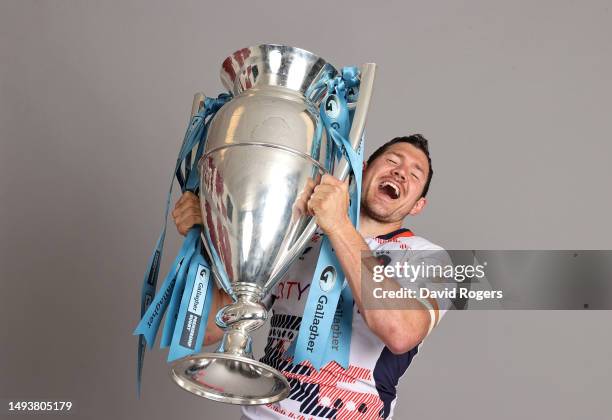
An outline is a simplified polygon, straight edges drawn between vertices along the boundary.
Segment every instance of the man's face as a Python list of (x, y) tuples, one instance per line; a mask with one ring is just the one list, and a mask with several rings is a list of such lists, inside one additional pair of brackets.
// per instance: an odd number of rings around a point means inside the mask
[(408, 143), (397, 143), (392, 145), (369, 165), (365, 169), (362, 182), (362, 197), (361, 206), (366, 215), (379, 222), (390, 223), (401, 221), (409, 214), (416, 215), (422, 210), (426, 203), (426, 199), (421, 197), (429, 172), (429, 166), (427, 157), (421, 150)]

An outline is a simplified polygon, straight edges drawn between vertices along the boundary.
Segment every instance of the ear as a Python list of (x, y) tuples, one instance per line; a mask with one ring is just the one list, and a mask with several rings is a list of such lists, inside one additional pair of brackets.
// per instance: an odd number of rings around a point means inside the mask
[(420, 197), (417, 201), (412, 208), (409, 213), (410, 215), (415, 216), (417, 215), (423, 210), (427, 203), (427, 199), (424, 197)]
[(363, 160), (362, 171), (365, 171), (367, 167), (367, 163), (368, 162), (364, 161)]

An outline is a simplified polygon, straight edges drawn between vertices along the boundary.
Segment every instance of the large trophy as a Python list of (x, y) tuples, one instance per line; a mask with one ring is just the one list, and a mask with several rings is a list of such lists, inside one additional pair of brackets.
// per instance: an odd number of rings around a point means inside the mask
[[(201, 353), (175, 361), (171, 366), (173, 379), (183, 388), (195, 394), (215, 400), (235, 404), (263, 404), (277, 401), (287, 397), (290, 387), (282, 374), (269, 366), (253, 359), (251, 332), (266, 323), (267, 311), (262, 301), (301, 253), (317, 227), (313, 218), (298, 209), (297, 205), (325, 173), (331, 173), (342, 179), (348, 175), (348, 165), (344, 160), (334, 168), (334, 159), (329, 159), (332, 142), (323, 129), (319, 111), (321, 102), (327, 95), (326, 77), (337, 75), (337, 70), (323, 59), (302, 49), (277, 45), (262, 45), (239, 50), (222, 62), (221, 81), (234, 97), (220, 109), (211, 122), (204, 152), (199, 162), (201, 203), (203, 216), (202, 240), (210, 257), (217, 285), (233, 298), (234, 302), (220, 310), (215, 323), (225, 330), (221, 345), (215, 353)], [(360, 67), (359, 95), (357, 101), (347, 104), (353, 112), (349, 141), (355, 150), (362, 138), (366, 115), (371, 96), (375, 64), (365, 64)]]

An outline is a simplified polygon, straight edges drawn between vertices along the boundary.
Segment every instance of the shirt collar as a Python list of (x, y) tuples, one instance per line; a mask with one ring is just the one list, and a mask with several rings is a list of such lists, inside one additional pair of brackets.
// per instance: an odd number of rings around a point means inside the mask
[(400, 237), (410, 237), (415, 235), (409, 229), (405, 228), (401, 228), (399, 229), (386, 234), (377, 236), (376, 239), (389, 240), (394, 239)]

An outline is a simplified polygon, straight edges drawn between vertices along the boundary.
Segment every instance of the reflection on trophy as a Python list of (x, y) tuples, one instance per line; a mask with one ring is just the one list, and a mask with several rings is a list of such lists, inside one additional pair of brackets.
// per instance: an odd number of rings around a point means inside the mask
[[(172, 363), (172, 377), (183, 388), (195, 394), (219, 401), (238, 404), (262, 404), (284, 399), (289, 393), (289, 384), (280, 372), (253, 359), (251, 332), (264, 324), (268, 311), (261, 302), (300, 254), (316, 228), (313, 218), (299, 209), (323, 174), (331, 173), (343, 180), (348, 174), (348, 165), (343, 161), (334, 167), (334, 159), (329, 159), (332, 143), (321, 126), (318, 107), (327, 93), (326, 76), (337, 76), (337, 70), (323, 59), (302, 49), (276, 45), (262, 45), (236, 51), (222, 63), (221, 78), (223, 85), (232, 92), (233, 98), (220, 109), (211, 123), (204, 152), (198, 166), (200, 171), (200, 193), (204, 225), (202, 238), (211, 261), (217, 284), (235, 301), (218, 312), (216, 322), (224, 331), (222, 342), (216, 353), (201, 353)], [(375, 64), (367, 64), (360, 67), (359, 99), (348, 106), (355, 110), (349, 140), (354, 149), (361, 141), (374, 78)]]

